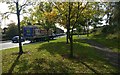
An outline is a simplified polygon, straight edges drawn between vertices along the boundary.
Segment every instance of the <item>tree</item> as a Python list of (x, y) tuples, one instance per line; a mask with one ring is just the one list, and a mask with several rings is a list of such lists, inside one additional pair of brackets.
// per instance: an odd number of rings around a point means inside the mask
[(111, 21), (115, 27), (116, 32), (119, 32), (120, 34), (119, 28), (120, 30), (120, 24), (119, 26), (120, 22), (119, 20), (120, 20), (119, 12), (120, 14), (120, 2), (115, 2), (117, 3), (114, 3), (113, 11), (113, 15), (111, 16), (111, 20), (113, 21)]
[(56, 2), (53, 2), (54, 6), (58, 11), (58, 13), (57, 22), (65, 28), (67, 29), (66, 35), (67, 33), (66, 40), (66, 44), (70, 43), (69, 42), (70, 28), (70, 26), (68, 24), (68, 15), (69, 11), (68, 13), (69, 7), (68, 8), (69, 3), (67, 2), (62, 3), (58, 2), (54, 3)]
[(32, 14), (31, 12), (31, 16), (29, 16), (34, 18), (31, 20), (29, 20), (33, 23), (31, 24), (36, 24), (36, 23), (40, 25), (41, 27), (42, 28), (46, 30), (47, 32), (47, 40), (49, 43), (49, 33), (50, 29), (54, 28), (55, 27), (57, 12), (57, 10), (53, 8), (53, 4), (50, 2), (42, 2), (38, 3), (38, 5), (33, 9), (35, 10)]
[(2, 40), (2, 36), (1, 38), (2, 34), (2, 28), (0, 26), (0, 41)]
[[(104, 3), (105, 10), (104, 10), (106, 17), (107, 15), (106, 22), (106, 27), (105, 25), (102, 31), (102, 32), (108, 34), (106, 35), (110, 34), (114, 34), (115, 32), (115, 35), (118, 31), (119, 32), (119, 27), (120, 29), (119, 24), (119, 18), (120, 20), (119, 15), (120, 12), (119, 9), (120, 4), (119, 6), (120, 2), (110, 2), (108, 3)], [(118, 33), (118, 34), (119, 34), (120, 33)]]
[(26, 1), (21, 5), (19, 5), (20, 1), (18, 0), (15, 1), (15, 0), (10, 1), (12, 0), (9, 0), (5, 1), (7, 0), (2, 0), (2, 2), (5, 2), (10, 5), (8, 7), (10, 10), (10, 12), (8, 12), (4, 13), (5, 17), (3, 15), (3, 18), (9, 18), (7, 17), (11, 14), (16, 14), (17, 16), (18, 24), (18, 28), (19, 42), (19, 54), (22, 54), (23, 53), (21, 41), (20, 42), (21, 38), (20, 25), (20, 19), (21, 11), (23, 8), (24, 10), (26, 6), (33, 4), (33, 3), (30, 2), (32, 1)]
[(17, 25), (14, 24), (16, 23), (12, 23), (8, 24), (9, 27), (7, 29), (5, 35), (6, 33), (6, 38), (8, 39), (12, 39), (12, 37), (15, 37), (13, 36), (18, 35), (18, 29)]
[(86, 7), (87, 3), (86, 5), (84, 2), (85, 6), (82, 6), (83, 3), (81, 2), (82, 3), (77, 2), (79, 3), (75, 2), (67, 2), (63, 3), (56, 3), (55, 6), (58, 10), (59, 12), (60, 17), (59, 15), (60, 19), (59, 17), (60, 21), (59, 19), (60, 22), (58, 23), (61, 23), (67, 30), (67, 38), (66, 36), (67, 40), (67, 44), (69, 39), (70, 43), (70, 57), (73, 57), (73, 32), (74, 28), (78, 25), (79, 17), (81, 13)]
[(81, 31), (82, 33), (82, 29), (83, 30), (81, 25), (79, 24), (76, 28), (76, 30), (79, 38)]
[[(70, 37), (69, 35), (70, 45), (70, 57), (73, 57), (73, 30), (79, 23), (79, 18), (81, 14), (86, 8), (88, 4), (89, 3), (84, 3), (84, 7), (83, 5), (82, 7), (83, 3), (81, 3), (77, 2), (77, 3), (70, 4), (69, 2), (69, 13), (68, 22), (70, 23), (68, 23), (71, 28)], [(74, 14), (70, 14), (75, 11), (76, 11)], [(71, 7), (74, 5), (76, 7)], [(73, 16), (74, 16), (74, 17), (73, 18)]]
[[(67, 2), (63, 3), (54, 3), (56, 9), (57, 8), (59, 12), (59, 19), (58, 17), (59, 20), (57, 21), (67, 29), (67, 38), (66, 36), (67, 40), (67, 44), (69, 39), (70, 43), (70, 57), (73, 57), (73, 30), (79, 25), (85, 25), (86, 22), (85, 22), (87, 18), (85, 17), (83, 17), (89, 13), (85, 13), (86, 9), (85, 11), (86, 7), (90, 8), (86, 5), (88, 5), (88, 3), (76, 2)], [(92, 17), (92, 14), (91, 15)]]
[[(59, 12), (60, 13), (63, 15), (64, 14), (64, 16), (61, 16), (61, 18), (66, 20), (66, 23), (64, 22), (66, 26), (68, 34), (67, 35), (70, 42), (70, 57), (73, 57), (73, 31), (76, 27), (80, 25), (85, 26), (86, 26), (87, 30), (89, 30), (89, 25), (91, 25), (93, 18), (94, 20), (94, 15), (97, 15), (98, 13), (96, 9), (98, 7), (95, 7), (95, 4), (98, 5), (98, 3), (91, 3), (85, 2), (87, 3), (77, 2), (69, 3), (71, 2), (64, 4), (63, 2), (62, 6), (63, 4), (63, 8), (61, 8), (61, 10), (60, 9), (59, 7), (58, 9), (59, 11), (62, 11), (62, 9), (64, 13)], [(67, 17), (66, 19), (64, 18)], [(101, 10), (100, 11), (101, 13)]]
[[(120, 21), (120, 15), (119, 17), (120, 11), (120, 1), (118, 2), (112, 2), (110, 3), (112, 7), (111, 11), (112, 10), (110, 13), (112, 13), (110, 20), (111, 28), (110, 30), (112, 30), (114, 34), (118, 35), (117, 36), (117, 40), (118, 39), (120, 38), (120, 30), (119, 32), (120, 28), (120, 24), (119, 26), (120, 22), (119, 19)], [(118, 42), (118, 44), (119, 44), (119, 43)]]

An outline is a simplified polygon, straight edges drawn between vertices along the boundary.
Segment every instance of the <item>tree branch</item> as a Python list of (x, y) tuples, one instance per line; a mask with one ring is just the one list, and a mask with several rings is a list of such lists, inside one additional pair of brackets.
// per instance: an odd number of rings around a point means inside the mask
[(18, 3), (14, 1), (13, 1), (13, 3)]
[(3, 15), (10, 14), (16, 14), (18, 13), (10, 12), (6, 12), (4, 13), (3, 14)]
[[(85, 6), (85, 7), (80, 10), (80, 12), (81, 14), (83, 10), (87, 7), (88, 3), (88, 1)], [(78, 11), (80, 9), (80, 5), (78, 1)], [(72, 15), (70, 19), (74, 17), (76, 15)]]
[(29, 5), (33, 5), (35, 3), (29, 2), (26, 0), (26, 2), (22, 5), (20, 7), (19, 12), (27, 6)]
[(83, 10), (87, 7), (88, 3), (88, 1), (83, 9), (81, 9), (81, 14)]
[(59, 7), (53, 2), (52, 2), (56, 9), (58, 9), (58, 11), (60, 12), (60, 16), (61, 15), (65, 13), (61, 12), (63, 10), (59, 9)]
[[(73, 25), (72, 30), (73, 32), (73, 28), (74, 29), (79, 17), (79, 13), (77, 13), (76, 21), (75, 21)], [(81, 9), (81, 12), (87, 7), (88, 1), (83, 9)], [(78, 9), (77, 7), (78, 11), (80, 9), (79, 2), (78, 3)]]
[(26, 8), (24, 6), (28, 5), (26, 0), (25, 4), (21, 5), (19, 11), (19, 12), (24, 8)]

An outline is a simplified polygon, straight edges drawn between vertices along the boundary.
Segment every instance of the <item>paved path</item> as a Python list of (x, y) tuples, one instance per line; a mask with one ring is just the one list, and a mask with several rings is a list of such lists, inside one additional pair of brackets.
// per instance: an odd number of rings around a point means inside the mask
[(81, 39), (87, 42), (86, 43), (90, 44), (91, 46), (95, 48), (98, 52), (102, 54), (105, 58), (107, 60), (113, 65), (119, 68), (120, 68), (120, 53), (114, 52), (112, 52), (112, 50), (108, 48), (103, 45), (100, 44), (95, 41), (87, 39)]

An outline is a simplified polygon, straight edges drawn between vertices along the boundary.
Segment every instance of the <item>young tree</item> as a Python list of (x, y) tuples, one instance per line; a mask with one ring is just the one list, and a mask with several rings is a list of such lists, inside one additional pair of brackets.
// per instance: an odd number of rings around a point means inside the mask
[(68, 13), (69, 9), (69, 6), (68, 8), (69, 3), (67, 2), (59, 3), (61, 2), (55, 2), (57, 3), (53, 2), (54, 6), (58, 11), (58, 13), (57, 22), (65, 28), (67, 29), (66, 35), (67, 33), (66, 40), (66, 44), (70, 43), (69, 42), (70, 28), (70, 27), (68, 23), (68, 15), (69, 11)]
[[(67, 44), (69, 39), (70, 43), (70, 57), (73, 57), (73, 32), (74, 28), (78, 25), (79, 19), (81, 12), (85, 9), (87, 4), (80, 2), (82, 3), (77, 2), (79, 3), (75, 2), (66, 2), (64, 3), (56, 3), (54, 4), (57, 9), (58, 9), (60, 17), (59, 15), (60, 18), (58, 19), (60, 19), (59, 22), (60, 23), (67, 29), (67, 38), (66, 36), (67, 40)], [(82, 5), (85, 4), (85, 6)]]
[(41, 27), (42, 28), (46, 30), (47, 32), (47, 40), (49, 43), (49, 33), (50, 29), (54, 28), (56, 22), (57, 14), (57, 10), (53, 8), (53, 4), (50, 2), (42, 2), (38, 3), (38, 4), (35, 8), (34, 10), (36, 10), (30, 15), (35, 18), (33, 20), (36, 22), (34, 23), (38, 23)]
[(19, 54), (22, 54), (23, 53), (21, 41), (21, 37), (20, 26), (20, 16), (22, 13), (21, 12), (24, 8), (25, 10), (25, 7), (33, 4), (32, 1), (28, 0), (26, 0), (23, 2), (24, 3), (20, 5), (19, 2), (20, 4), (20, 0), (9, 0), (5, 1), (7, 0), (2, 0), (2, 2), (6, 2), (4, 3), (8, 4), (8, 7), (10, 11), (9, 11), (3, 14), (6, 16), (3, 18), (7, 18), (10, 14), (16, 14), (17, 16), (18, 24), (18, 28), (19, 42)]
[[(71, 28), (71, 32), (70, 32), (69, 40), (70, 40), (70, 57), (73, 57), (73, 29), (79, 24), (79, 17), (81, 14), (86, 8), (88, 4), (88, 3), (84, 3), (84, 6), (82, 6), (83, 5), (83, 3), (76, 2), (76, 3), (71, 4), (69, 3), (69, 15), (68, 15), (69, 17), (68, 17), (68, 23)], [(73, 5), (74, 5), (74, 6)], [(76, 11), (76, 12), (75, 11)], [(73, 12), (74, 12), (74, 13)], [(73, 14), (72, 14), (73, 13)]]
[(60, 17), (59, 15), (60, 19), (59, 17), (59, 23), (61, 23), (67, 30), (67, 38), (66, 36), (67, 40), (67, 44), (69, 39), (70, 42), (70, 57), (73, 57), (73, 31), (77, 26), (78, 25), (83, 23), (78, 22), (82, 19), (84, 19), (80, 16), (85, 13), (83, 13), (83, 12), (85, 8), (86, 8), (88, 3), (76, 2), (66, 2), (64, 3), (54, 3), (55, 7), (58, 9), (59, 13)]

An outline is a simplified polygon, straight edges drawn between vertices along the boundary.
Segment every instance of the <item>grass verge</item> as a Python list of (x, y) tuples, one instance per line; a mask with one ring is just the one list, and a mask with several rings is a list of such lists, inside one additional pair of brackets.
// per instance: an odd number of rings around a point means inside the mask
[(92, 35), (88, 38), (95, 41), (109, 48), (114, 52), (116, 52), (120, 53), (120, 39), (118, 38), (112, 38), (112, 40), (109, 36), (109, 38), (103, 35), (98, 35), (94, 36)]
[(2, 72), (5, 73), (90, 73), (88, 74), (97, 73), (117, 73), (118, 71), (118, 69), (113, 66), (107, 61), (104, 59), (103, 58), (101, 54), (96, 52), (96, 50), (90, 46), (91, 45), (85, 43), (84, 41), (79, 41), (81, 40), (76, 37), (74, 37), (74, 56), (77, 58), (70, 58), (68, 57), (69, 51), (69, 44), (66, 44), (65, 39), (66, 38), (60, 38), (56, 40), (51, 41), (50, 43), (46, 42), (42, 43), (31, 44), (23, 46), (23, 49), (25, 53), (21, 55), (15, 54), (18, 52), (18, 48), (13, 48), (0, 51), (2, 52)]

